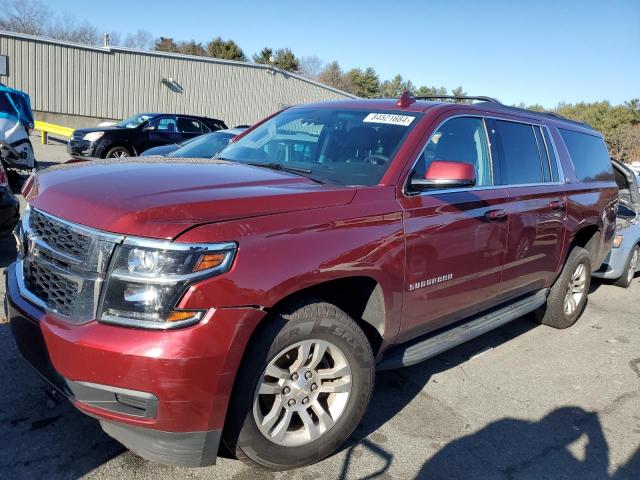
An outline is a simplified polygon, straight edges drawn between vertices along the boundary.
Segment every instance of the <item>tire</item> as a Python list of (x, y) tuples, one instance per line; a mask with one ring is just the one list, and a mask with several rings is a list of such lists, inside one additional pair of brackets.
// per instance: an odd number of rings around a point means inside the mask
[(540, 323), (558, 329), (564, 329), (573, 325), (582, 314), (585, 308), (591, 280), (591, 263), (590, 256), (586, 250), (580, 247), (574, 247), (571, 251), (559, 276), (550, 290), (546, 304), (535, 312), (535, 316)]
[(121, 158), (128, 157), (132, 156), (131, 152), (126, 147), (120, 146), (116, 146), (111, 148), (106, 152), (105, 158)]
[(312, 299), (306, 299), (281, 311), (259, 328), (249, 344), (236, 379), (222, 439), (224, 446), (239, 459), (248, 464), (275, 471), (297, 468), (320, 461), (336, 450), (353, 432), (363, 417), (373, 389), (375, 366), (371, 347), (362, 329), (345, 313), (334, 305)]
[(640, 260), (640, 246), (636, 245), (631, 252), (628, 258), (623, 272), (620, 278), (619, 278), (612, 283), (618, 287), (625, 288), (629, 288), (631, 285), (638, 268), (638, 264)]

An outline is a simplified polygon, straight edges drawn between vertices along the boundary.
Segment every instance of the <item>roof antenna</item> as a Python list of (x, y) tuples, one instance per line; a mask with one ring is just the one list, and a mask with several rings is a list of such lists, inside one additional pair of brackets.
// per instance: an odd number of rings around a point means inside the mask
[(396, 104), (398, 107), (402, 108), (406, 108), (410, 105), (414, 103), (415, 103), (416, 100), (412, 96), (410, 92), (409, 91), (405, 91), (400, 97)]

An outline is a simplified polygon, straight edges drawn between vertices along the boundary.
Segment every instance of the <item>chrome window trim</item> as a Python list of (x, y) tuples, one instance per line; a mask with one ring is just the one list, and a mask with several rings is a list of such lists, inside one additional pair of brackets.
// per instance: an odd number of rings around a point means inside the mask
[[(413, 161), (404, 182), (402, 193), (406, 198), (410, 198), (418, 196), (448, 193), (470, 192), (480, 190), (487, 190), (525, 187), (563, 185), (567, 183), (567, 179), (564, 178), (564, 174), (554, 141), (548, 126), (543, 123), (533, 121), (516, 120), (490, 115), (483, 115), (482, 113), (474, 114), (465, 113), (448, 117), (440, 122), (433, 130), (423, 147)], [(427, 190), (419, 192), (410, 192), (408, 189), (410, 181), (411, 175), (418, 161), (428, 145), (432, 135), (436, 132), (448, 121), (452, 119), (461, 117), (478, 118), (482, 120), (485, 125), (485, 133), (490, 150), (490, 155), (492, 175), (492, 181), (495, 181), (493, 174), (494, 168), (492, 152), (485, 119), (489, 119), (507, 121), (533, 126), (538, 126), (547, 130), (551, 142), (554, 149), (555, 159), (560, 177), (559, 181), (555, 182), (542, 182), (519, 184), (491, 185), (470, 187), (451, 189), (439, 189)]]
[[(557, 183), (562, 184), (568, 183), (570, 179), (565, 178), (564, 171), (560, 157), (553, 138), (551, 131), (549, 127), (545, 125), (543, 128), (545, 129), (548, 135), (554, 155), (556, 165), (558, 170), (558, 174), (559, 178)], [(543, 140), (547, 146), (547, 150), (549, 151), (545, 136), (543, 135)]]

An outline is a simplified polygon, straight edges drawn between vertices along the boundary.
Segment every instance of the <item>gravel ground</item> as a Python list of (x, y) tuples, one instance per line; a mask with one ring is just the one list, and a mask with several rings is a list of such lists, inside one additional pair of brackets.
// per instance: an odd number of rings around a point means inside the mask
[[(102, 432), (96, 421), (80, 413), (48, 392), (45, 384), (20, 360), (6, 323), (0, 323), (0, 378), (3, 386), (0, 398), (0, 478), (56, 478), (130, 479), (165, 478), (254, 479), (375, 478), (476, 479), (640, 479), (640, 278), (627, 291), (594, 280), (587, 310), (576, 326), (564, 331), (553, 330), (523, 318), (415, 367), (378, 374), (374, 398), (362, 425), (339, 452), (319, 464), (292, 472), (276, 473), (253, 470), (234, 460), (221, 458), (215, 467), (196, 469), (173, 468), (150, 463), (129, 452)], [(39, 160), (60, 161), (67, 157), (59, 145), (37, 148)], [(12, 260), (15, 250), (12, 239), (0, 240), (0, 270)]]

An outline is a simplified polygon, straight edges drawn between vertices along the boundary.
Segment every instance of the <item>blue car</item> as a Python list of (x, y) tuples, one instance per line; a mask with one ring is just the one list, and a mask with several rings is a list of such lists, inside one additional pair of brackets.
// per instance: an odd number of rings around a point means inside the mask
[(599, 270), (593, 273), (594, 277), (612, 280), (614, 284), (625, 289), (631, 285), (638, 270), (640, 258), (640, 192), (637, 179), (633, 171), (620, 162), (613, 160), (613, 164), (616, 181), (619, 189), (619, 205), (617, 217), (617, 230), (612, 250)]
[(142, 153), (141, 156), (165, 156), (183, 158), (211, 158), (225, 147), (231, 139), (246, 130), (246, 128), (237, 127), (232, 129), (225, 129), (202, 135), (178, 144), (165, 145), (149, 149)]

